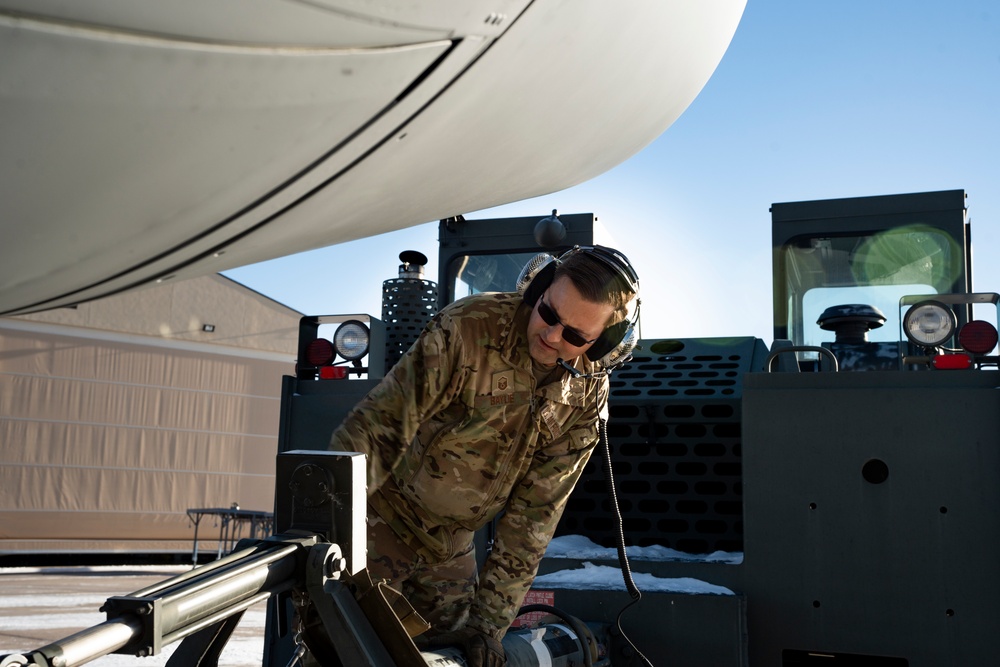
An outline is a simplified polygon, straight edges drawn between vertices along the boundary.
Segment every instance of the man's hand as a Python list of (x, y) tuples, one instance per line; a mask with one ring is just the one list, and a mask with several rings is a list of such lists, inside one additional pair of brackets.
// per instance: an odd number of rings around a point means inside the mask
[(464, 628), (457, 631), (441, 634), (427, 641), (427, 648), (442, 648), (448, 646), (460, 647), (465, 654), (468, 667), (504, 667), (506, 663), (506, 654), (500, 641), (491, 636), (478, 631), (472, 628)]

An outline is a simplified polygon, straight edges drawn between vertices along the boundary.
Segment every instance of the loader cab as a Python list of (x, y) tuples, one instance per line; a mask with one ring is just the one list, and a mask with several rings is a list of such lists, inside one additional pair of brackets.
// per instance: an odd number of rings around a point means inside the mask
[[(914, 295), (967, 294), (971, 292), (970, 241), (963, 190), (772, 204), (774, 335), (775, 344), (820, 347), (834, 352), (841, 370), (898, 370), (909, 345), (901, 334), (901, 304)], [(819, 352), (799, 352), (799, 365), (806, 370), (814, 370), (822, 365)], [(951, 305), (959, 328), (972, 317), (968, 305)]]
[(592, 213), (559, 215), (554, 209), (551, 215), (492, 219), (477, 219), (471, 225), (461, 216), (440, 220), (439, 229), (439, 309), (460, 298), (482, 292), (511, 291), (515, 289), (519, 275), (532, 258), (542, 252), (556, 256), (576, 245), (585, 246), (594, 245), (598, 218)]

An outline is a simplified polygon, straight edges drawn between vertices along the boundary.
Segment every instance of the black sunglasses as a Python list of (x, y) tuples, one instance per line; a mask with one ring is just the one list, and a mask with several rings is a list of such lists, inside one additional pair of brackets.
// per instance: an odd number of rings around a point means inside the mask
[(538, 300), (538, 312), (543, 321), (550, 326), (560, 325), (562, 328), (561, 335), (563, 340), (576, 347), (583, 347), (596, 341), (597, 338), (589, 340), (582, 335), (578, 331), (563, 324), (554, 310), (544, 302), (544, 295)]

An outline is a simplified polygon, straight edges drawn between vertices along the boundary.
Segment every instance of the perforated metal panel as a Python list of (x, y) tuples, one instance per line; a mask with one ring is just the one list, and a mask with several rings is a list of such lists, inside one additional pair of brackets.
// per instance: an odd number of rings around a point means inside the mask
[[(643, 340), (632, 361), (614, 373), (611, 380), (609, 436), (619, 505), (627, 544), (643, 546), (660, 545), (691, 553), (743, 550), (743, 533), (740, 405), (743, 374), (761, 369), (768, 350), (761, 340), (749, 337), (719, 339)], [(603, 467), (603, 452), (598, 448), (571, 497), (556, 534), (583, 535), (604, 546), (614, 546), (616, 537)]]
[(385, 324), (386, 344), (386, 370), (392, 367), (412, 345), (436, 311), (438, 304), (438, 288), (436, 283), (427, 280), (412, 278), (399, 278), (383, 281), (382, 320)]

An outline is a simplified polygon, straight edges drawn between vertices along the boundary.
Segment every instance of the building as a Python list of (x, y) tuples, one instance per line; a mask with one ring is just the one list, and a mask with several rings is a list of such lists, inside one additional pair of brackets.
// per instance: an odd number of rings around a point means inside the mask
[[(194, 526), (187, 509), (233, 506), (270, 512), (273, 506), (274, 457), (277, 449), (281, 375), (294, 373), (299, 313), (218, 274), (122, 294), (70, 308), (0, 319), (0, 561), (22, 560), (28, 554), (191, 554)], [(206, 518), (201, 525), (201, 547), (214, 552), (219, 529)]]

